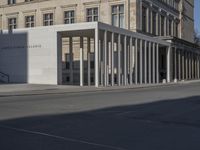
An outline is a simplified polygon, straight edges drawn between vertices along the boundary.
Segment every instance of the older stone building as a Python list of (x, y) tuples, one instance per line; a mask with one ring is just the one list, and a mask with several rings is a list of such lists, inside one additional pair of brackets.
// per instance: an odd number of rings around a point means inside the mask
[[(57, 68), (57, 78), (54, 84), (73, 84), (88, 85), (95, 84), (96, 86), (103, 85), (122, 85), (143, 83), (147, 84), (165, 82), (177, 81), (191, 79), (196, 79), (200, 77), (200, 55), (197, 46), (193, 44), (194, 40), (193, 36), (194, 26), (194, 0), (72, 0), (0, 0), (0, 28), (2, 31), (2, 37), (12, 36), (11, 40), (15, 33), (24, 32), (29, 34), (42, 33), (55, 31), (61, 33), (56, 37), (61, 40), (62, 62), (62, 69)], [(15, 77), (15, 73), (5, 68), (7, 62), (3, 59), (5, 61), (0, 61), (0, 72), (10, 77), (12, 82), (22, 82), (21, 80), (17, 81)], [(36, 81), (23, 80), (23, 82), (34, 83), (40, 83), (41, 77)], [(37, 76), (45, 76), (40, 71)], [(43, 83), (51, 83), (49, 80)], [(27, 51), (31, 50), (28, 45)], [(90, 22), (100, 22), (96, 24)], [(95, 24), (95, 28), (91, 27)], [(3, 48), (5, 51), (5, 44)]]

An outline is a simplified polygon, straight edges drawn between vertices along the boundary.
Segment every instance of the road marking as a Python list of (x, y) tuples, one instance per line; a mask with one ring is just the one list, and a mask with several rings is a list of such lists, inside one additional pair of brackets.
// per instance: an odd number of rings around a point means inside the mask
[(1, 128), (3, 128), (16, 131), (19, 132), (23, 132), (25, 133), (38, 135), (42, 136), (46, 136), (52, 138), (58, 139), (70, 142), (79, 143), (86, 144), (90, 145), (104, 148), (108, 148), (112, 150), (128, 150), (123, 148), (122, 148), (108, 145), (96, 143), (87, 141), (81, 140), (70, 138), (60, 136), (46, 133), (35, 131), (28, 130), (19, 128), (17, 128), (9, 126), (0, 125)]

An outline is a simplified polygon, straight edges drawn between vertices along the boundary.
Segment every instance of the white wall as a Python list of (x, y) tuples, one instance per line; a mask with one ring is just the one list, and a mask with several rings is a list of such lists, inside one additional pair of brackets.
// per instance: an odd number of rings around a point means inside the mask
[(28, 29), (22, 29), (14, 31), (15, 34), (0, 34), (0, 72), (2, 72), (10, 75), (10, 81), (16, 83), (49, 84), (57, 84), (58, 82), (57, 72), (58, 68), (57, 58), (57, 33), (52, 26), (52, 28), (40, 28), (32, 29), (26, 30)]

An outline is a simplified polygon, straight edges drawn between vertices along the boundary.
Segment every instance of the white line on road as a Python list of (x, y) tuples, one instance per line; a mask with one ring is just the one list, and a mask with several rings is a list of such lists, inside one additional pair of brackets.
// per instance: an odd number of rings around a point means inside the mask
[(9, 126), (0, 125), (1, 128), (3, 128), (16, 131), (18, 132), (22, 132), (25, 133), (38, 135), (45, 136), (52, 138), (63, 140), (65, 141), (79, 143), (86, 144), (90, 145), (104, 148), (108, 148), (112, 150), (126, 150), (126, 149), (113, 146), (101, 144), (92, 142), (88, 142), (88, 141), (81, 140), (70, 138), (60, 136), (46, 133), (34, 131), (24, 129), (18, 128), (13, 127)]

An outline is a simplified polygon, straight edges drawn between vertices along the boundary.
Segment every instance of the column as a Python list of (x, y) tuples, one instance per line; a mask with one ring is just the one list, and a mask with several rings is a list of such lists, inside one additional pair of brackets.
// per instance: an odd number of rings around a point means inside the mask
[(192, 67), (191, 62), (191, 52), (189, 52), (188, 56), (189, 54), (189, 79), (193, 78), (192, 77), (192, 70), (191, 65)]
[(172, 24), (171, 35), (174, 36), (174, 20), (172, 18)]
[(143, 48), (143, 42), (144, 41), (140, 40), (140, 84), (144, 83), (143, 82), (143, 50), (142, 52)]
[(193, 52), (191, 55), (192, 67), (192, 79), (194, 79), (194, 61)]
[(149, 83), (150, 85), (152, 81), (151, 80), (152, 64), (151, 56), (152, 52), (151, 47), (151, 42), (149, 42), (149, 47), (148, 48), (149, 54), (148, 52), (149, 63), (148, 61), (149, 65), (148, 63), (149, 67), (148, 65), (149, 73), (148, 71), (149, 77), (148, 75), (149, 79)]
[(103, 67), (102, 54), (103, 42), (100, 38), (99, 40), (99, 70), (100, 74), (99, 72), (100, 76), (100, 79), (99, 77), (100, 83), (100, 85), (103, 85)]
[(91, 84), (91, 67), (90, 62), (91, 64), (91, 57), (90, 59), (91, 55), (90, 57), (90, 51), (91, 47), (90, 42), (91, 41), (89, 37), (87, 39), (87, 59), (88, 73), (88, 86), (92, 85)]
[(195, 76), (196, 80), (198, 75), (197, 74), (197, 55), (195, 53)]
[(159, 83), (159, 44), (156, 44), (156, 83)]
[(99, 53), (99, 31), (97, 27), (95, 30), (95, 43), (94, 41), (95, 47), (95, 55), (94, 59), (95, 63), (95, 87), (98, 87), (99, 85), (99, 58), (98, 53), (99, 55), (98, 51)]
[(149, 24), (149, 8), (147, 8), (146, 15), (147, 16), (146, 19), (147, 24), (146, 25), (147, 29), (146, 29), (148, 33), (150, 31)]
[(200, 56), (198, 54), (198, 80), (200, 77)]
[(107, 86), (108, 80), (107, 64), (107, 31), (104, 31), (104, 86)]
[(84, 47), (83, 41), (83, 37), (80, 37), (80, 86), (83, 86), (84, 84), (84, 53), (83, 55), (84, 52), (83, 46)]
[(167, 27), (166, 29), (167, 23), (167, 17), (165, 15), (164, 20), (164, 36), (167, 36)]
[(135, 47), (134, 51), (135, 55), (135, 60), (134, 58), (135, 62), (135, 84), (138, 84), (138, 58), (137, 60), (138, 54), (138, 40), (136, 37), (135, 42)]
[(69, 46), (70, 60), (70, 84), (73, 84), (73, 38), (71, 37), (69, 37)]
[(153, 79), (152, 83), (155, 84), (155, 43), (153, 43), (153, 47), (152, 56), (152, 62), (153, 60), (152, 66), (153, 64), (152, 69), (152, 79)]
[(181, 80), (181, 59), (180, 48), (178, 51), (178, 70), (179, 74), (178, 75), (178, 79)]
[(118, 54), (117, 52), (118, 56), (118, 67), (117, 71), (118, 75), (117, 73), (118, 83), (119, 87), (121, 84), (121, 36), (122, 35), (118, 34)]
[(112, 31), (111, 36), (111, 86), (114, 86), (114, 34)]
[(145, 39), (144, 44), (144, 83), (147, 84), (147, 42)]
[(186, 72), (186, 80), (188, 80), (188, 52), (186, 50), (185, 55), (185, 65), (186, 67), (185, 66)]
[(169, 46), (167, 50), (167, 82), (170, 82), (171, 80), (171, 64), (170, 66), (171, 60), (171, 47)]
[(186, 79), (185, 78), (185, 67), (184, 58), (185, 60), (184, 55), (184, 50), (182, 50), (182, 80)]
[(177, 82), (177, 48), (175, 46), (174, 51), (174, 82)]
[(133, 77), (132, 79), (133, 75), (133, 42), (132, 44), (133, 40), (131, 36), (130, 38), (130, 52), (129, 61), (130, 59), (129, 64), (130, 62), (129, 68), (130, 66), (129, 70), (130, 74), (129, 72), (129, 77), (130, 85), (132, 85), (133, 81)]
[(127, 83), (127, 36), (124, 36), (124, 84), (126, 87)]
[(199, 55), (197, 55), (198, 60), (197, 58), (198, 62), (197, 68), (198, 74), (198, 80), (200, 77), (200, 62)]

